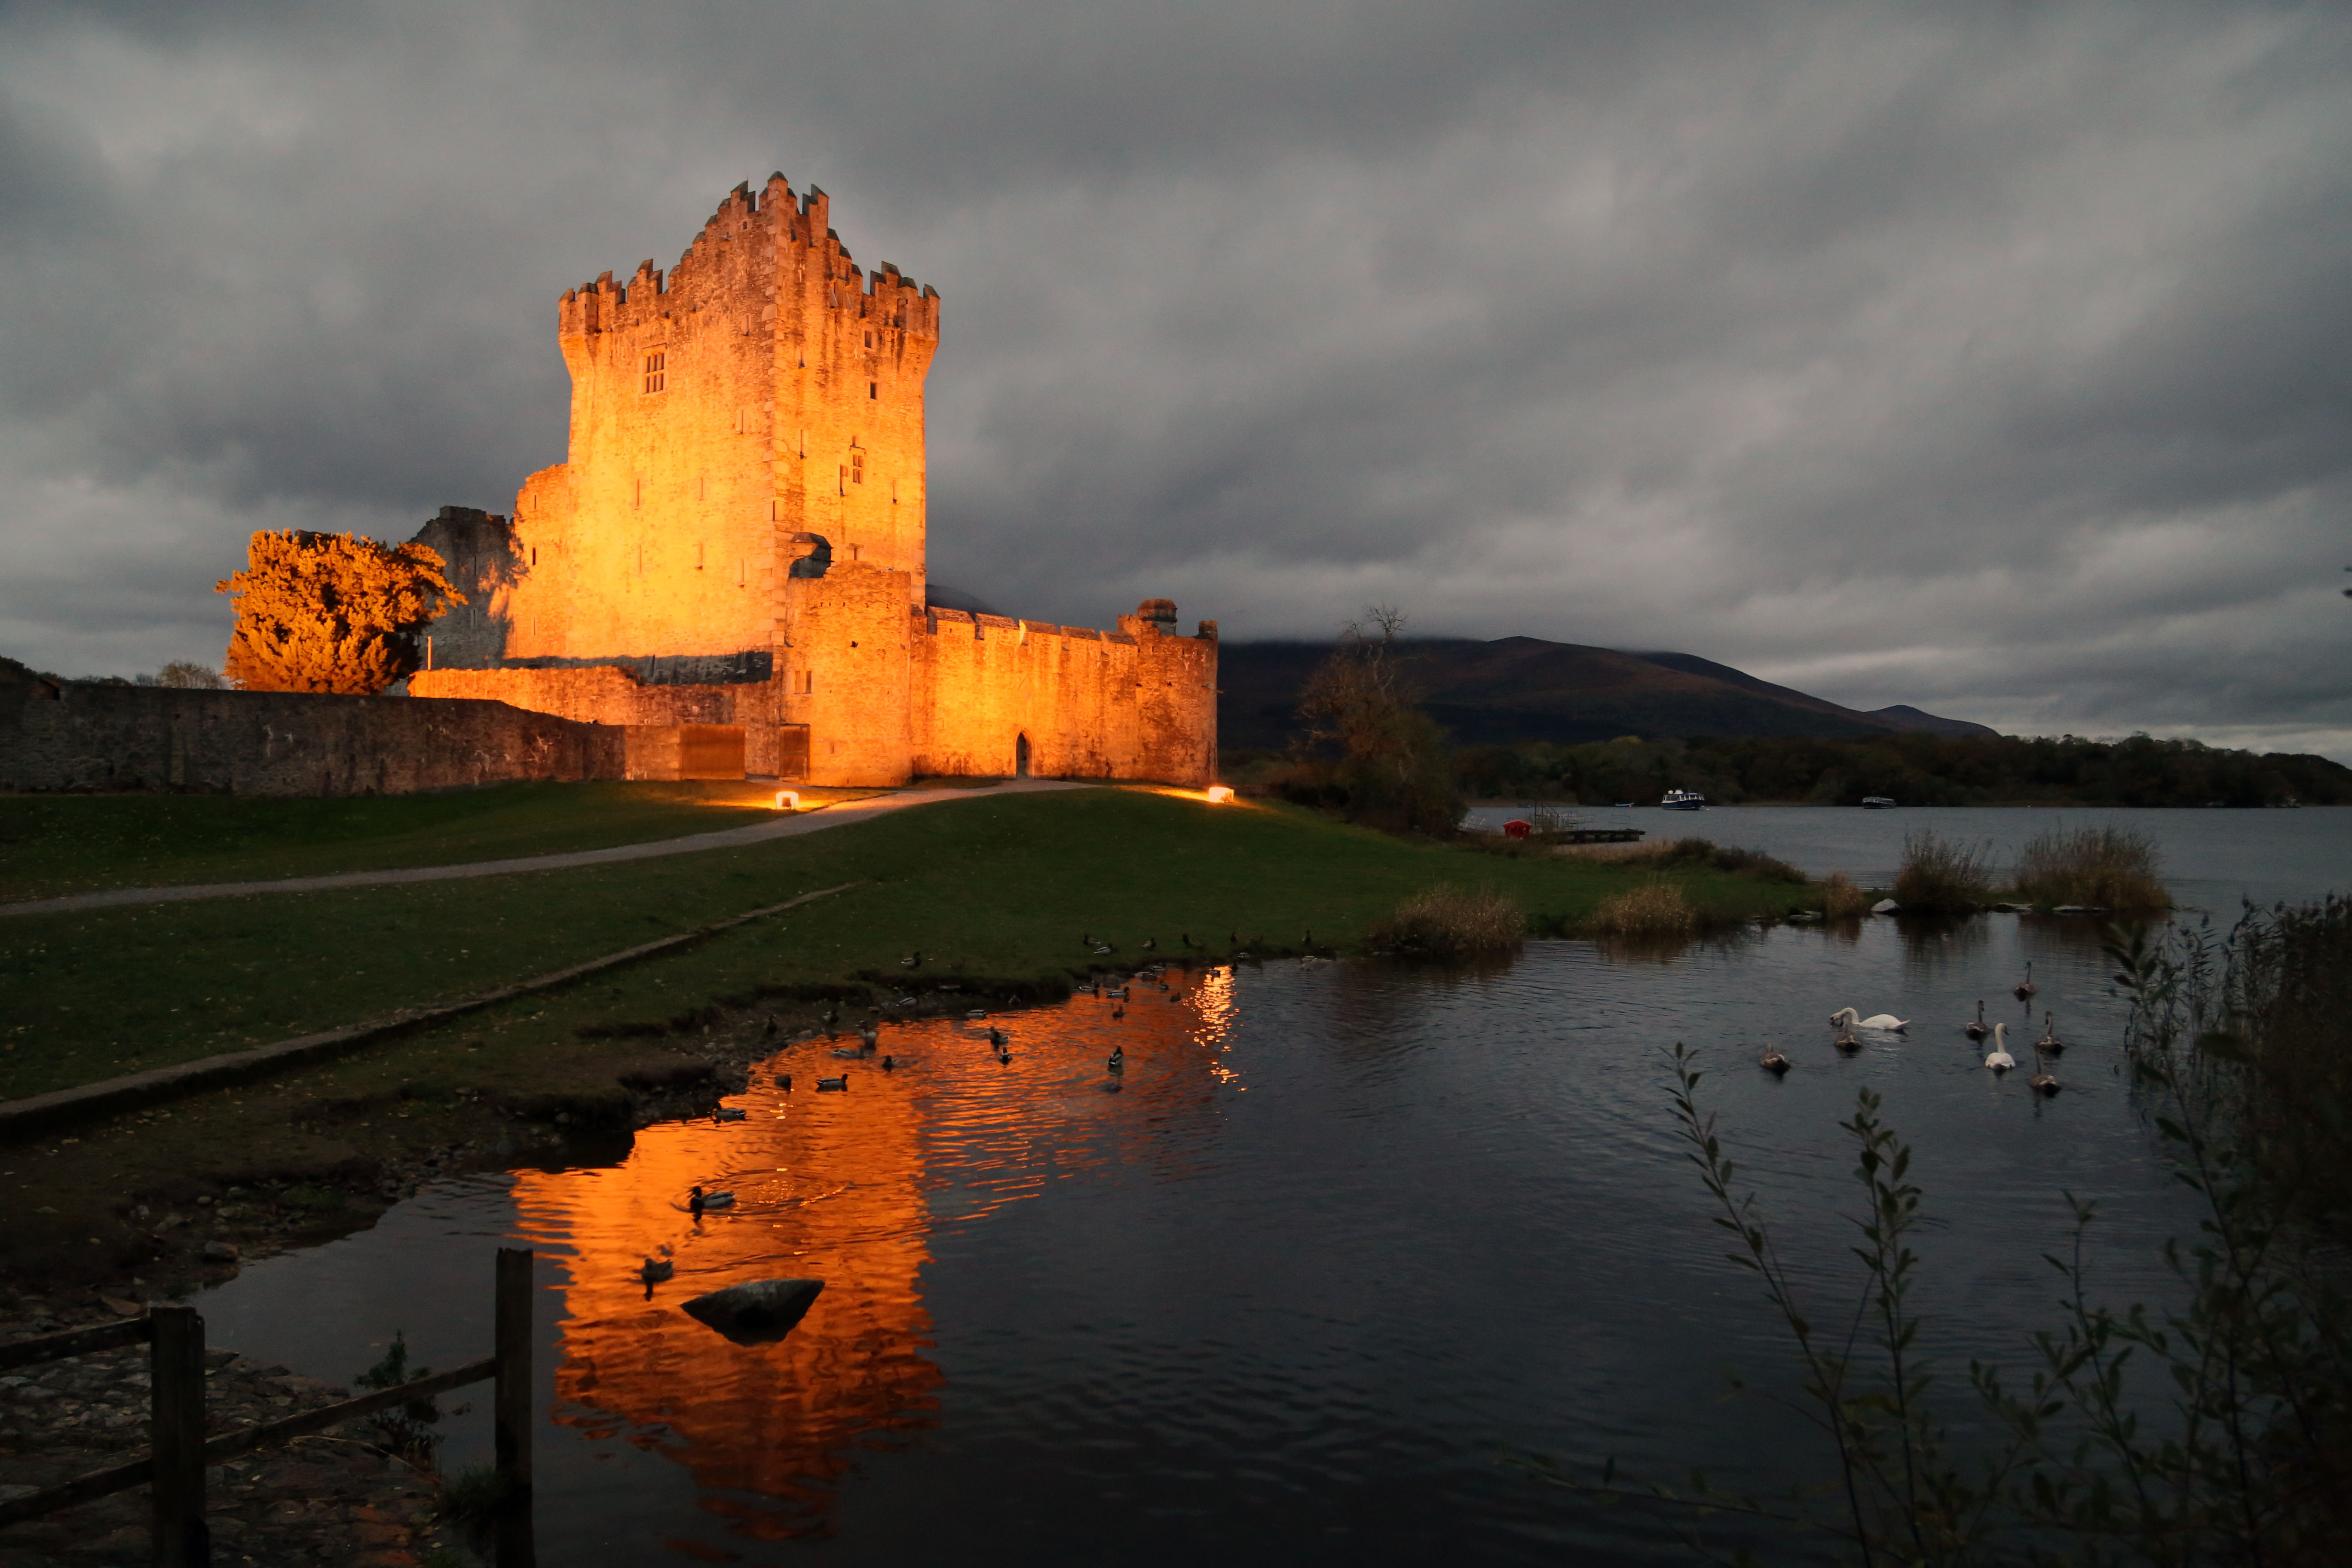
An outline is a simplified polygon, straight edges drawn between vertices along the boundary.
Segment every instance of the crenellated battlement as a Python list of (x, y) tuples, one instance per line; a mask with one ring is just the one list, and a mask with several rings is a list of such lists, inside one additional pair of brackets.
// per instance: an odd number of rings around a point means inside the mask
[(885, 261), (869, 273), (859, 266), (829, 221), (829, 197), (817, 186), (798, 196), (779, 172), (758, 192), (746, 181), (729, 193), (667, 273), (646, 258), (625, 283), (607, 272), (559, 296), (560, 332), (568, 337), (640, 331), (677, 315), (750, 303), (741, 296), (757, 293), (761, 309), (797, 281), (809, 279), (811, 305), (923, 339), (939, 338), (940, 294)]

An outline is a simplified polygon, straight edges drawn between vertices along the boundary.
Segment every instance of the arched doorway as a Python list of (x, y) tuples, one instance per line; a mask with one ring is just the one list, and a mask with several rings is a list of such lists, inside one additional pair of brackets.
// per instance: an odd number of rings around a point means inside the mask
[(1025, 778), (1030, 775), (1031, 757), (1031, 743), (1025, 732), (1018, 735), (1016, 742), (1015, 757), (1015, 777)]

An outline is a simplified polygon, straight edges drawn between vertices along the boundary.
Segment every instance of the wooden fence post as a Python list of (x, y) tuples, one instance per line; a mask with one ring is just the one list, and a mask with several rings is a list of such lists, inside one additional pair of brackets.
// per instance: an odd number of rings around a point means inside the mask
[(495, 1397), (495, 1458), (503, 1489), (512, 1495), (528, 1491), (531, 1486), (532, 1398), (532, 1250), (501, 1247), (497, 1261), (493, 1353), (498, 1361)]
[(193, 1307), (158, 1304), (150, 1308), (152, 1329), (151, 1361), (152, 1433), (152, 1560), (158, 1568), (210, 1568), (209, 1532), (205, 1518), (205, 1379), (204, 1320)]

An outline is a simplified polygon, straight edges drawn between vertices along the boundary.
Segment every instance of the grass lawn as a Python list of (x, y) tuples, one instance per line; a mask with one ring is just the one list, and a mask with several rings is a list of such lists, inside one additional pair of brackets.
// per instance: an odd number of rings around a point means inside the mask
[[(208, 795), (0, 795), (0, 900), (42, 898), (114, 888), (261, 879), (447, 864), (616, 846), (741, 826), (770, 811), (774, 789), (744, 783), (512, 784), (474, 790), (336, 799), (287, 799)], [(803, 791), (805, 803), (860, 798), (880, 791)]]
[[(1286, 952), (1314, 942), (1349, 950), (1406, 895), (1440, 882), (1493, 887), (1516, 898), (1542, 928), (1580, 920), (1604, 898), (1657, 875), (1571, 858), (1510, 858), (1397, 840), (1277, 805), (1220, 806), (1141, 790), (1103, 789), (955, 801), (789, 840), (643, 862), (448, 882), (281, 894), (0, 920), (0, 1097), (16, 1097), (308, 1032), (484, 989), (835, 884), (861, 882), (855, 889), (625, 970), (450, 1026), (507, 1037), (499, 1053), (465, 1064), (476, 1079), (507, 1060), (520, 1082), (573, 1049), (580, 1024), (664, 1019), (767, 985), (838, 981), (869, 970), (899, 976), (901, 956), (919, 950), (925, 975), (1066, 983), (1075, 970), (1139, 962), (1147, 937), (1163, 956), (1181, 955), (1184, 935), (1217, 955), (1235, 945)], [(1669, 874), (1701, 908), (1742, 915), (1785, 910), (1817, 899), (1813, 890), (1698, 868)], [(1115, 943), (1117, 954), (1098, 961), (1078, 940), (1083, 931)], [(100, 803), (170, 813), (182, 800)], [(234, 803), (289, 809), (331, 803)]]

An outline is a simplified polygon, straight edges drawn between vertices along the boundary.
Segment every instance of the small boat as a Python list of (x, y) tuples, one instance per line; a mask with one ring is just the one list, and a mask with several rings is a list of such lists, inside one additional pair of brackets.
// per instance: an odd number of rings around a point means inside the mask
[(1663, 809), (1696, 811), (1704, 808), (1706, 803), (1703, 794), (1694, 791), (1676, 789), (1669, 789), (1659, 803)]
[(1894, 798), (1881, 795), (1865, 795), (1861, 802), (1861, 808), (1867, 810), (1876, 810), (1895, 808), (1898, 804)]

